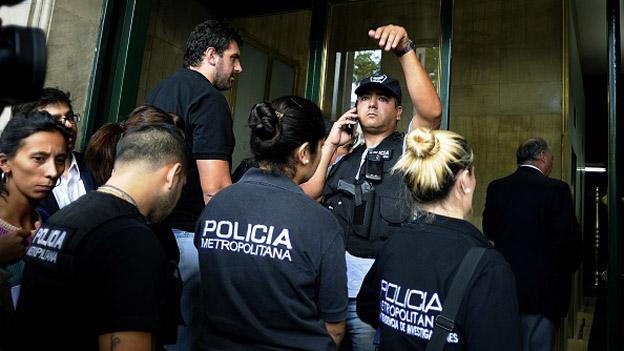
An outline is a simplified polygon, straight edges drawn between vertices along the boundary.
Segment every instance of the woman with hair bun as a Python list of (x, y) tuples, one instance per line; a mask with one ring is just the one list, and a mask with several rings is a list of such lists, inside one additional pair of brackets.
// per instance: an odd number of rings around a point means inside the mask
[(301, 97), (289, 96), (276, 99), (272, 103), (260, 102), (252, 108), (249, 119), (251, 134), (251, 149), (260, 167), (248, 170), (239, 182), (220, 191), (208, 204), (200, 216), (195, 237), (195, 244), (198, 248), (202, 289), (202, 328), (199, 343), (201, 350), (335, 350), (342, 337), (347, 308), (346, 277), (343, 240), (337, 221), (330, 212), (307, 196), (299, 186), (313, 175), (319, 163), (324, 139), (324, 124), (321, 112), (315, 104)]
[(402, 172), (413, 207), (413, 219), (392, 236), (381, 250), (366, 277), (357, 299), (357, 312), (361, 319), (378, 329), (380, 350), (425, 350), (432, 335), (436, 318), (444, 308), (450, 287), (462, 260), (472, 247), (487, 247), (463, 295), (453, 328), (446, 339), (445, 350), (520, 350), (520, 326), (514, 277), (509, 265), (499, 253), (493, 249), (484, 235), (464, 218), (471, 210), (476, 182), (473, 163), (473, 152), (463, 137), (453, 132), (418, 128), (406, 136), (407, 150), (395, 166), (395, 171)]

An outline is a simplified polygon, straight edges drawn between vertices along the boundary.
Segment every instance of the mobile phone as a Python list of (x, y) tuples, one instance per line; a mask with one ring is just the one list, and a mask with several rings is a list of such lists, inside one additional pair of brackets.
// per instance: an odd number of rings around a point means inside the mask
[[(356, 124), (350, 124), (345, 127), (345, 131), (351, 136), (353, 137), (355, 134)], [(352, 108), (357, 108), (357, 102), (356, 105)], [(357, 122), (357, 116), (355, 119), (351, 119), (354, 120)], [(356, 109), (356, 113), (357, 115), (357, 111)]]

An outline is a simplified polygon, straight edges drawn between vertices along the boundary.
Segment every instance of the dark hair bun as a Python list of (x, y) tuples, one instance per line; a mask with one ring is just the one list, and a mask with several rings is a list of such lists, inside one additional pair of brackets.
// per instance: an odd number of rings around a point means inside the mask
[(253, 106), (250, 114), (248, 124), (251, 129), (252, 138), (257, 138), (260, 140), (265, 141), (273, 139), (279, 134), (279, 119), (275, 111), (268, 102), (260, 102)]

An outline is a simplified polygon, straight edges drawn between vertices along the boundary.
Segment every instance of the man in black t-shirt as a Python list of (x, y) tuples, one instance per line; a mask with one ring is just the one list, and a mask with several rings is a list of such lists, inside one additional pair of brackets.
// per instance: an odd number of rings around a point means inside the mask
[(114, 348), (138, 350), (152, 350), (172, 340), (165, 339), (175, 301), (166, 299), (177, 284), (175, 271), (171, 269), (163, 244), (147, 224), (160, 222), (170, 213), (179, 198), (186, 176), (186, 152), (181, 131), (170, 125), (156, 124), (138, 128), (125, 134), (118, 144), (113, 173), (107, 183), (57, 212), (38, 230), (24, 258), (25, 267), (20, 297), (17, 305), (10, 343), (10, 350), (109, 350)]
[(145, 103), (179, 115), (184, 121), (187, 146), (194, 161), (190, 165), (187, 184), (184, 188), (181, 198), (168, 220), (172, 226), (180, 251), (180, 269), (184, 285), (182, 301), (182, 311), (187, 327), (180, 327), (177, 347), (181, 350), (193, 349), (196, 338), (194, 331), (197, 326), (199, 287), (199, 273), (197, 251), (193, 245), (192, 240), (196, 222), (206, 203), (221, 189), (231, 184), (231, 158), (235, 143), (232, 126), (231, 112), (226, 100), (220, 92), (230, 89), (236, 75), (242, 72), (240, 60), (240, 47), (242, 40), (236, 31), (217, 21), (209, 20), (198, 25), (189, 36), (184, 57), (184, 66), (173, 75), (159, 84), (145, 99)]

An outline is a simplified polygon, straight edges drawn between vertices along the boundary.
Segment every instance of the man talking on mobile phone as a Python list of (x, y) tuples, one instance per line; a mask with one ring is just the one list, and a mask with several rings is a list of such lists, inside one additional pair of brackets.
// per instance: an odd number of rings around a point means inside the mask
[[(372, 265), (378, 249), (400, 224), (408, 218), (409, 210), (398, 198), (403, 186), (402, 175), (391, 171), (403, 151), (403, 134), (397, 132), (397, 124), (403, 113), (401, 88), (398, 81), (384, 74), (379, 73), (360, 81), (356, 90), (357, 100), (356, 107), (347, 111), (338, 121), (339, 130), (329, 135), (324, 148), (337, 147), (345, 138), (348, 120), (356, 117), (363, 131), (364, 143), (357, 147), (331, 168), (323, 190), (324, 203), (336, 216), (344, 229), (346, 240), (346, 258), (348, 282), (349, 304), (345, 342), (353, 350), (373, 350), (375, 330), (357, 318), (355, 300), (364, 277)], [(411, 128), (424, 127), (435, 129), (440, 125), (441, 105), (438, 95), (427, 73), (420, 63), (405, 28), (395, 25), (387, 25), (368, 32), (369, 37), (377, 42), (384, 51), (394, 53), (401, 64), (409, 95), (416, 112), (411, 121)]]

